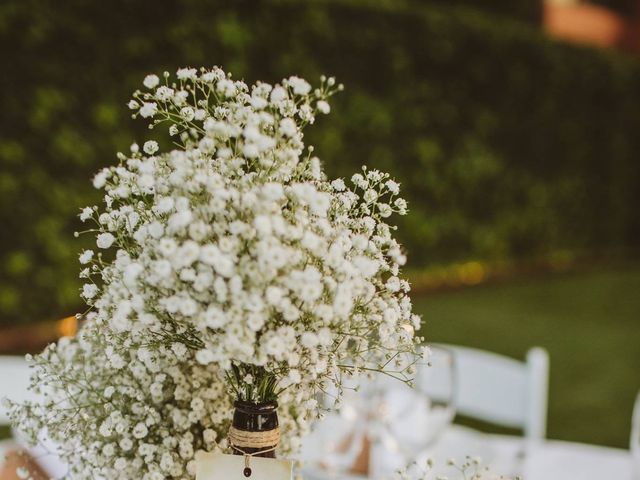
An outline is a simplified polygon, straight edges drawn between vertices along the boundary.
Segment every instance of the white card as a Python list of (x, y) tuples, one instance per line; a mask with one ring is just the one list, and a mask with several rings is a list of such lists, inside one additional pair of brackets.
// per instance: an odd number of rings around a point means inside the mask
[(196, 480), (292, 480), (293, 474), (293, 466), (291, 461), (256, 457), (251, 457), (250, 462), (250, 475), (246, 477), (245, 472), (246, 465), (244, 456), (213, 453), (199, 452), (196, 456)]

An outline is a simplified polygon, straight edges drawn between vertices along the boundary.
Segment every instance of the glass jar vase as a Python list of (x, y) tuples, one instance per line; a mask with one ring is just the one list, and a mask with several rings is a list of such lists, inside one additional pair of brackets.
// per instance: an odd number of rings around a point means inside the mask
[(280, 435), (277, 411), (278, 405), (276, 401), (264, 403), (254, 403), (243, 401), (236, 401), (234, 404), (235, 410), (229, 436), (229, 441), (235, 455), (250, 455), (258, 457), (275, 458), (275, 450), (279, 442)]

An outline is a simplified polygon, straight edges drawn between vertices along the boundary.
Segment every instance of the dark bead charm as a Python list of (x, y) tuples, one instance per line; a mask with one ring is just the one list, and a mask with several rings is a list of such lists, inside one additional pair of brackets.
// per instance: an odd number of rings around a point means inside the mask
[(252, 472), (251, 468), (247, 467), (245, 469), (244, 467), (243, 473), (245, 477), (250, 477), (252, 473)]

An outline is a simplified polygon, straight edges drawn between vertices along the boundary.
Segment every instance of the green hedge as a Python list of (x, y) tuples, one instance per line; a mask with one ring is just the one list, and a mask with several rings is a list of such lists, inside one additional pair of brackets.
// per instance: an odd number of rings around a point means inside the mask
[[(412, 4), (423, 7), (428, 7), (434, 5), (447, 6), (463, 6), (476, 8), (484, 11), (506, 16), (532, 23), (538, 24), (542, 21), (543, 7), (544, 0), (412, 0)], [(600, 0), (603, 1), (616, 1), (620, 2), (625, 0)]]
[(404, 9), (392, 2), (333, 2), (190, 0), (158, 3), (115, 0), (110, 2), (13, 0), (0, 5), (0, 40), (5, 47), (3, 73), (0, 77), (0, 161), (3, 169), (0, 178), (0, 321), (6, 323), (60, 317), (78, 309), (75, 253), (84, 242), (73, 238), (79, 207), (97, 199), (88, 182), (94, 170), (115, 160), (114, 152), (150, 133), (128, 117), (125, 102), (147, 72), (192, 65), (219, 64), (248, 80), (275, 80), (293, 73), (314, 77), (324, 72), (335, 74), (347, 89), (336, 101), (332, 115), (319, 121), (309, 134), (331, 173), (346, 175), (365, 163), (392, 171), (404, 185), (413, 212), (402, 221), (401, 235), (414, 266), (476, 258), (489, 260), (537, 256), (559, 250), (606, 250), (636, 246), (640, 233), (639, 204), (640, 104), (640, 68), (634, 60), (550, 42), (535, 27), (464, 7), (427, 6)]

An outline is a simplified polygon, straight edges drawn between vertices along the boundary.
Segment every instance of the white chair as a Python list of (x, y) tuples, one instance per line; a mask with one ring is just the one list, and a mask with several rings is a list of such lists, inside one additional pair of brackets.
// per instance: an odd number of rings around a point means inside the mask
[(532, 441), (542, 440), (546, 436), (549, 360), (547, 351), (539, 347), (532, 348), (527, 353), (525, 362), (489, 352), (471, 348), (451, 345), (438, 345), (453, 352), (455, 364), (456, 409), (459, 414), (501, 426), (522, 429), (526, 439)]
[[(29, 365), (23, 357), (15, 356), (0, 356), (0, 425), (9, 425), (9, 419), (8, 412), (1, 399), (6, 397), (15, 401), (23, 401), (29, 399), (28, 385), (29, 387), (30, 370)], [(4, 463), (5, 455), (9, 452), (16, 449), (17, 445), (14, 440), (10, 439), (0, 440), (0, 466)]]
[[(12, 400), (21, 402), (32, 398), (32, 394), (28, 390), (31, 369), (24, 357), (18, 356), (0, 356), (0, 399), (7, 397)], [(9, 424), (8, 412), (0, 400), (0, 426)]]

